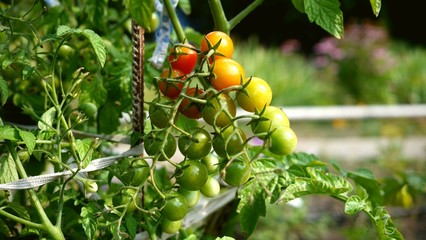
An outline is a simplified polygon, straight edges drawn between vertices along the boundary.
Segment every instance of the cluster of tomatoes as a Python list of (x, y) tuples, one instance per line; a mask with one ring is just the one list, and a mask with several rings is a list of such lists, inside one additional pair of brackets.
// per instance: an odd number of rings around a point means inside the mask
[[(169, 67), (164, 70), (158, 79), (157, 84), (160, 93), (156, 99), (149, 104), (149, 116), (153, 129), (144, 136), (145, 152), (156, 161), (168, 161), (174, 165), (176, 169), (172, 177), (174, 181), (173, 188), (166, 197), (166, 201), (161, 211), (163, 217), (162, 226), (164, 232), (172, 233), (178, 230), (189, 208), (195, 206), (200, 196), (213, 197), (220, 193), (221, 182), (231, 186), (240, 186), (248, 181), (251, 175), (250, 160), (247, 150), (250, 140), (254, 138), (263, 140), (263, 147), (273, 154), (284, 155), (294, 152), (297, 142), (297, 137), (291, 128), (286, 114), (281, 108), (270, 105), (272, 98), (271, 88), (265, 80), (253, 76), (247, 77), (241, 64), (232, 58), (234, 47), (232, 39), (226, 33), (214, 31), (205, 35), (198, 48), (188, 43), (174, 45), (170, 50), (168, 59)], [(202, 119), (207, 125), (183, 129), (175, 124), (179, 114), (191, 119)], [(239, 125), (239, 119), (248, 119), (253, 137), (248, 137)], [(185, 158), (182, 162), (176, 163), (170, 160), (178, 149)], [(237, 106), (252, 114), (236, 116)]]

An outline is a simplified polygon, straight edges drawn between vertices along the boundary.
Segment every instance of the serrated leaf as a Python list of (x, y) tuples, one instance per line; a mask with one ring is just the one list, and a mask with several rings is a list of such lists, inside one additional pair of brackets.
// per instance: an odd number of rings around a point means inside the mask
[(137, 0), (129, 0), (128, 2), (128, 6), (127, 6), (131, 16), (136, 22), (136, 23), (147, 30), (150, 26), (151, 19), (151, 15), (155, 10), (154, 0), (147, 0), (143, 1)]
[(71, 34), (75, 32), (76, 31), (68, 26), (62, 25), (58, 27), (56, 32), (56, 36), (60, 37), (64, 36), (68, 34)]
[(84, 29), (81, 33), (89, 40), (93, 48), (102, 67), (104, 67), (106, 60), (106, 48), (102, 38), (92, 30), (88, 29)]
[(82, 226), (86, 235), (88, 239), (94, 239), (97, 229), (97, 225), (98, 225), (94, 217), (94, 215), (96, 212), (96, 210), (92, 203), (82, 207), (80, 215), (82, 219)]
[(297, 177), (293, 184), (289, 185), (285, 190), (281, 197), (280, 196), (279, 202), (283, 203), (304, 196), (314, 194), (323, 194), (335, 196), (346, 193), (350, 192), (352, 190), (352, 186), (347, 180), (340, 176), (334, 175), (315, 168), (306, 168), (311, 178), (303, 177)]
[(349, 197), (345, 204), (344, 211), (345, 213), (349, 215), (353, 215), (358, 213), (363, 210), (365, 205), (365, 201), (360, 197), (356, 195), (353, 195)]
[(82, 168), (83, 168), (87, 167), (90, 163), (92, 159), (93, 147), (93, 139), (88, 138), (86, 139), (77, 139), (76, 142), (76, 149), (80, 159), (81, 162), (82, 160)]
[(305, 0), (304, 4), (305, 6), (305, 11), (308, 16), (308, 19), (312, 22), (314, 22), (328, 32), (334, 36), (339, 39), (343, 36), (343, 14), (340, 8), (340, 4), (338, 0)]
[(0, 139), (14, 141), (19, 141), (20, 139), (19, 133), (18, 133), (17, 129), (14, 128), (8, 125), (2, 125), (4, 126), (0, 126)]
[(241, 208), (239, 213), (240, 215), (240, 224), (242, 231), (248, 235), (249, 236), (253, 233), (257, 224), (259, 218), (266, 215), (266, 206), (265, 201), (266, 201), (261, 191), (257, 191), (257, 194), (255, 194), (251, 195), (249, 201)]
[(304, 0), (292, 0), (292, 2), (294, 6), (299, 12), (304, 13), (305, 13)]
[(2, 154), (0, 158), (0, 183), (7, 183), (15, 181), (19, 179), (18, 173), (17, 173), (16, 169), (16, 165), (13, 158), (11, 154)]
[(381, 8), (381, 0), (370, 0), (370, 5), (371, 3), (372, 10), (376, 17), (379, 15)]
[(24, 142), (27, 147), (28, 153), (31, 155), (35, 147), (36, 143), (36, 138), (34, 134), (28, 131), (22, 130), (23, 129), (18, 129), (19, 134), (21, 138)]
[(38, 126), (40, 130), (45, 131), (49, 131), (55, 129), (53, 128), (53, 124), (55, 117), (56, 113), (56, 109), (53, 107), (52, 107), (49, 109), (44, 113), (42, 115), (39, 121), (38, 122)]
[(0, 102), (2, 106), (5, 104), (8, 98), (8, 88), (7, 83), (1, 75), (0, 76)]

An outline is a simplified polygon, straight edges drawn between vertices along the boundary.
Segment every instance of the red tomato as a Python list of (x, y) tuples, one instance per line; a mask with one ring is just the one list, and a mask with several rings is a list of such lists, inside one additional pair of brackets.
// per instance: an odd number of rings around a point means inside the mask
[(184, 73), (179, 70), (175, 69), (173, 69), (171, 75), (169, 69), (164, 69), (160, 76), (160, 78), (158, 81), (158, 86), (163, 95), (168, 97), (172, 99), (176, 99), (179, 95), (182, 89), (184, 84), (183, 83), (186, 79), (186, 77)]
[(177, 46), (171, 49), (169, 55), (168, 60), (172, 68), (175, 69), (179, 70), (185, 74), (187, 74), (191, 73), (194, 69), (196, 65), (198, 56), (196, 51), (192, 49), (196, 48), (195, 47), (189, 44), (185, 44), (184, 46)]
[[(178, 108), (181, 113), (185, 116), (192, 119), (197, 119), (201, 118), (202, 114), (201, 115), (202, 108), (202, 104), (200, 103), (195, 102), (187, 98), (184, 98)], [(191, 87), (186, 90), (185, 94), (188, 96), (193, 97), (197, 97), (203, 93), (203, 90), (195, 87)]]

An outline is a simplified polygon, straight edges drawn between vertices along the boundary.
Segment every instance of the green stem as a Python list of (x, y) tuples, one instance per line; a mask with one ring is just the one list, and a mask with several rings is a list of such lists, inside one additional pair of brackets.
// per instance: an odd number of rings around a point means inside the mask
[[(30, 199), (34, 208), (35, 208), (42, 222), (43, 228), (52, 238), (53, 239), (61, 240), (65, 238), (60, 228), (54, 226), (48, 217), (45, 211), (43, 206), (38, 198), (37, 194), (33, 189), (29, 189), (28, 191), (30, 196)], [(13, 144), (9, 141), (7, 141), (7, 145), (10, 152), (15, 162), (16, 168), (21, 178), (26, 178), (28, 177), (24, 168), (22, 164), (17, 155), (16, 149), (14, 148)]]
[(172, 23), (174, 29), (180, 42), (184, 43), (185, 42), (187, 41), (184, 31), (177, 16), (176, 12), (172, 5), (170, 0), (164, 0), (163, 2), (168, 15)]
[(42, 224), (35, 223), (31, 221), (24, 219), (9, 213), (10, 212), (7, 212), (2, 209), (0, 209), (0, 215), (2, 215), (18, 223), (20, 223), (29, 227), (30, 227), (38, 229), (45, 229), (45, 226)]
[(221, 2), (221, 0), (209, 0), (208, 2), (210, 7), (211, 13), (212, 14), (215, 26), (215, 29), (226, 33), (229, 34), (230, 32), (230, 26), (223, 9)]
[(238, 14), (232, 18), (229, 22), (229, 31), (231, 30), (240, 22), (249, 14), (257, 8), (264, 0), (256, 0), (249, 5), (243, 10)]

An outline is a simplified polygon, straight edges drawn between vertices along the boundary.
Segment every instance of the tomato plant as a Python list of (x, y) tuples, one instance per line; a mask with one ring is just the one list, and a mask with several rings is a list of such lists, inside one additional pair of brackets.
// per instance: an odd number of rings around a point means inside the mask
[[(213, 220), (205, 227), (206, 220), (213, 211), (219, 213), (209, 219), (219, 219), (221, 211), (226, 211), (227, 221), (238, 213), (244, 237), (250, 237), (259, 218), (266, 215), (266, 204), (284, 204), (296, 198), (316, 194), (328, 195), (345, 203), (344, 211), (348, 214), (364, 212), (376, 228), (380, 239), (403, 239), (382, 205), (383, 198), (379, 182), (368, 172), (349, 172), (335, 165), (337, 171), (329, 171), (327, 164), (311, 154), (294, 152), (297, 146), (297, 135), (290, 127), (289, 119), (283, 110), (271, 104), (272, 92), (265, 78), (254, 76), (233, 58), (234, 42), (230, 34), (237, 24), (264, 1), (255, 0), (229, 20), (220, 1), (209, 0), (205, 7), (211, 10), (216, 30), (203, 34), (188, 26), (184, 28), (175, 8), (176, 1), (90, 1), (77, 1), (7, 1), (1, 3), (0, 86), (0, 220), (0, 239), (112, 239), (167, 238), (163, 233), (177, 234), (171, 238), (205, 239), (203, 227), (223, 235)], [(343, 33), (343, 19), (337, 0), (326, 2), (293, 0), (295, 7), (334, 36), (341, 37)], [(415, 202), (408, 180), (395, 188), (394, 200), (407, 207)], [(177, 6), (183, 14), (191, 14), (189, 1), (181, 0)], [(252, 146), (250, 139), (260, 137), (264, 145)], [(381, 1), (371, 1), (373, 12), (378, 13)], [(244, 132), (243, 122), (249, 123), (252, 133)], [(248, 112), (237, 116), (237, 105)], [(232, 202), (235, 206), (217, 208)], [(55, 172), (46, 174), (46, 168)], [(182, 154), (175, 154), (177, 147)]]
[(183, 44), (185, 45), (174, 46), (176, 47), (171, 48), (169, 55), (168, 60), (172, 68), (181, 71), (182, 73), (187, 74), (191, 73), (194, 69), (197, 63), (198, 54), (194, 49), (196, 48), (192, 45), (188, 44)]
[(214, 61), (212, 65), (212, 75), (210, 79), (212, 85), (215, 89), (220, 90), (234, 86), (239, 86), (243, 80), (245, 75), (243, 67), (236, 61), (230, 58), (221, 58)]

